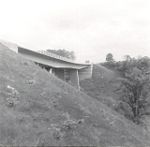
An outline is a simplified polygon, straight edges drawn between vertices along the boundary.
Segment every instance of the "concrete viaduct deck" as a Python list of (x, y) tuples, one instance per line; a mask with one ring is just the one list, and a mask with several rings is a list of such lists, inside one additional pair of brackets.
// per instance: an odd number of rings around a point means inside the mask
[(49, 52), (43, 51), (35, 51), (18, 46), (18, 45), (6, 42), (0, 42), (4, 45), (13, 50), (19, 54), (20, 54), (25, 58), (34, 62), (37, 64), (39, 64), (41, 67), (46, 69), (50, 74), (54, 74), (55, 75), (59, 78), (65, 81), (78, 88), (80, 88), (80, 81), (84, 80), (85, 79), (91, 78), (92, 74), (92, 64), (87, 64), (77, 63), (72, 60), (66, 58)]

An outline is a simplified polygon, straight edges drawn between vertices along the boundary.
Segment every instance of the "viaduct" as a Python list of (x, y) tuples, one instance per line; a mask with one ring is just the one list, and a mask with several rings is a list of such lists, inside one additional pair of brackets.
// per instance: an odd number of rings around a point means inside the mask
[(92, 64), (79, 63), (75, 62), (74, 61), (69, 59), (52, 53), (45, 51), (35, 51), (21, 47), (15, 44), (8, 42), (0, 41), (2, 44), (6, 46), (10, 49), (16, 52), (21, 55), (25, 58), (34, 62), (37, 64), (39, 64), (41, 67), (46, 69), (50, 74), (54, 74), (55, 75), (59, 78), (69, 83), (79, 89), (80, 87), (80, 81), (87, 79), (92, 77)]

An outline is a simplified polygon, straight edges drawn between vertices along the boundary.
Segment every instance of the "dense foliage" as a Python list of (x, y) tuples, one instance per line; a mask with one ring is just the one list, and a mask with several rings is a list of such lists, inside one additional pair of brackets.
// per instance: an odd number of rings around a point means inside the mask
[(138, 124), (142, 122), (142, 118), (146, 115), (148, 115), (150, 114), (148, 109), (150, 104), (149, 101), (150, 91), (149, 93), (150, 87), (150, 76), (149, 72), (150, 66), (150, 58), (146, 57), (137, 58), (132, 58), (129, 56), (125, 56), (125, 60), (124, 61), (114, 62), (106, 62), (102, 64), (108, 68), (114, 69), (116, 71), (120, 74), (120, 78), (118, 78), (119, 85), (117, 91), (120, 95), (120, 100), (116, 109), (118, 111), (122, 111), (125, 116), (133, 121)]

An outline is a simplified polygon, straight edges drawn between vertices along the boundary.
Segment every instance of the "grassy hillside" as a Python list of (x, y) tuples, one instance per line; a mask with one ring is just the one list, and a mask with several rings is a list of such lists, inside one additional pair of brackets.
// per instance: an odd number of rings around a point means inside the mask
[(0, 145), (24, 145), (29, 146), (68, 145), (98, 145), (104, 146), (115, 145), (140, 146), (150, 145), (149, 138), (143, 130), (121, 116), (111, 110), (97, 100), (92, 98), (68, 85), (34, 64), (34, 63), (27, 61), (4, 46), (0, 44)]
[(117, 90), (118, 83), (116, 81), (117, 77), (118, 79), (118, 74), (111, 70), (99, 64), (95, 64), (93, 67), (93, 74), (91, 79), (87, 79), (81, 82), (81, 86), (87, 94), (94, 98), (95, 98), (105, 104), (111, 107), (114, 107), (118, 98), (118, 94), (115, 93), (116, 88)]

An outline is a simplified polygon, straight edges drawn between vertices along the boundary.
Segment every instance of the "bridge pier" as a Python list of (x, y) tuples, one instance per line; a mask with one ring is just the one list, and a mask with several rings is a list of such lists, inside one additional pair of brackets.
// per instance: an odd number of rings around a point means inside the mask
[(53, 68), (50, 68), (49, 71), (50, 74), (54, 73), (53, 72)]
[(74, 70), (70, 70), (70, 80), (73, 85), (74, 86), (79, 89), (80, 88), (79, 79), (79, 74), (77, 69), (72, 69)]

